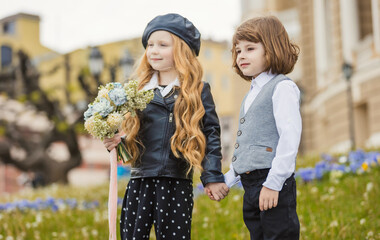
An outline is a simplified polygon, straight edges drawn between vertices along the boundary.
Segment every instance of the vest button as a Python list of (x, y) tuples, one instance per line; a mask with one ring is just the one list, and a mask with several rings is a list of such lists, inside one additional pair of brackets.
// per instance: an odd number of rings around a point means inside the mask
[(235, 149), (236, 149), (240, 146), (239, 145), (237, 142), (235, 145)]
[(239, 136), (243, 133), (242, 132), (240, 129), (237, 133), (237, 136)]
[(233, 162), (236, 161), (236, 156), (233, 156), (232, 160)]
[(177, 99), (178, 97), (178, 95), (174, 95), (174, 99)]
[(240, 121), (241, 125), (242, 124), (245, 122), (245, 118), (241, 118)]

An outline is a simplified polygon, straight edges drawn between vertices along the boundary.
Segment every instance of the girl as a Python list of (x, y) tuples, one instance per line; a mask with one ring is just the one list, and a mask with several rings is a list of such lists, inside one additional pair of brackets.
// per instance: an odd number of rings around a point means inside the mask
[(239, 125), (232, 162), (232, 168), (226, 175), (226, 180), (231, 172), (241, 180), (244, 189), (243, 214), (244, 221), (250, 233), (251, 239), (299, 239), (299, 222), (296, 210), (296, 185), (294, 177), (296, 155), (298, 151), (302, 127), (299, 108), (300, 92), (295, 83), (283, 74), (291, 73), (298, 58), (299, 48), (290, 42), (287, 32), (277, 17), (270, 16), (251, 19), (241, 24), (237, 29), (233, 37), (232, 53), (233, 57), (233, 67), (244, 80), (251, 81), (251, 88), (241, 104)]
[[(201, 82), (202, 74), (202, 68), (196, 57), (199, 53), (200, 47), (200, 34), (196, 27), (187, 19), (177, 14), (168, 14), (155, 17), (147, 26), (142, 37), (142, 43), (146, 50), (138, 67), (135, 74), (139, 82), (140, 89), (154, 89), (155, 94), (154, 98), (142, 112), (136, 117), (127, 116), (123, 124), (123, 130), (126, 134), (124, 143), (132, 156), (131, 180), (129, 181), (123, 201), (120, 224), (121, 239), (149, 239), (150, 230), (153, 223), (157, 239), (190, 239), (191, 224), (193, 204), (192, 184), (193, 168), (202, 170), (201, 180), (204, 186), (218, 199), (224, 198), (228, 192), (221, 169), (220, 127), (209, 85)], [(104, 140), (105, 147), (110, 150), (117, 146), (121, 139), (119, 134), (113, 138)]]

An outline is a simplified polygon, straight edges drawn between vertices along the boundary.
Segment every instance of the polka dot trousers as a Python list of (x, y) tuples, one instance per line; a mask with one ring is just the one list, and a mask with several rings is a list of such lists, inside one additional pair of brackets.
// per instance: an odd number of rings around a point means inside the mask
[(128, 184), (123, 202), (120, 220), (120, 225), (121, 239), (126, 240), (134, 240), (149, 239), (150, 231), (153, 223), (157, 240), (163, 239), (170, 240), (186, 239), (191, 240), (191, 226), (193, 203), (193, 192), (192, 181), (183, 179), (163, 178), (147, 178), (131, 179)]

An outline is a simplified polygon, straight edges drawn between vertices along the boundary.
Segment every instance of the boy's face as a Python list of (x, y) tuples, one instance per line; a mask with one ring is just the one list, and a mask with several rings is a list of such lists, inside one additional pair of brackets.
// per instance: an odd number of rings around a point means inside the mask
[(237, 43), (235, 47), (237, 57), (236, 62), (238, 66), (242, 73), (246, 76), (252, 77), (256, 77), (265, 70), (266, 62), (264, 45), (260, 42), (256, 43), (243, 40)]
[(147, 59), (152, 68), (157, 71), (173, 71), (174, 69), (173, 46), (174, 42), (172, 37), (169, 32), (165, 31), (154, 31), (150, 36), (148, 40), (147, 49), (146, 51)]

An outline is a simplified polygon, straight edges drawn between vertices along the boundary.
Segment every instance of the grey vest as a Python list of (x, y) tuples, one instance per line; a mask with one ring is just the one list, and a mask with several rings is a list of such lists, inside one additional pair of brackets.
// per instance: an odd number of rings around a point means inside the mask
[(240, 174), (258, 169), (271, 168), (271, 165), (276, 153), (276, 150), (279, 138), (273, 111), (273, 105), (272, 98), (276, 85), (283, 80), (290, 80), (285, 76), (281, 74), (275, 77), (265, 84), (251, 105), (245, 115), (244, 112), (244, 103), (247, 96), (243, 100), (240, 110), (239, 123), (235, 148), (232, 160), (233, 167), (236, 174)]

